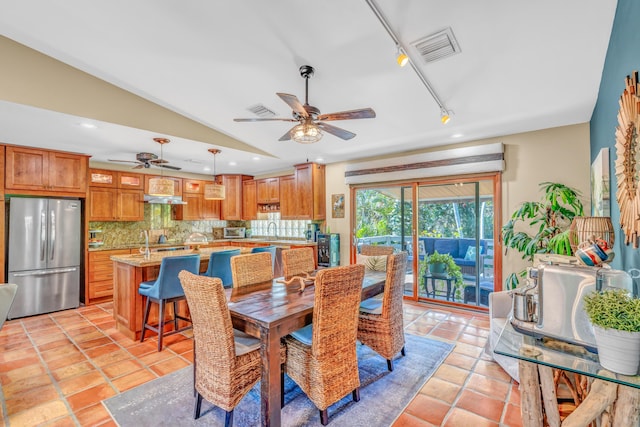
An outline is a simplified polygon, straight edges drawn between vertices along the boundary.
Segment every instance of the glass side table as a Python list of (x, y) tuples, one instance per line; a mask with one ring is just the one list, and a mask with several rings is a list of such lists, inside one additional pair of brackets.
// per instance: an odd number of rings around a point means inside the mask
[[(524, 427), (543, 426), (543, 404), (547, 423), (551, 426), (582, 426), (603, 415), (603, 412), (613, 408), (612, 412), (607, 414), (612, 426), (640, 426), (640, 376), (627, 376), (611, 372), (601, 367), (596, 354), (590, 353), (580, 347), (544, 338), (538, 338), (516, 331), (508, 321), (493, 351), (498, 354), (519, 359), (522, 422)], [(553, 369), (560, 369), (593, 378), (588, 395), (576, 409), (560, 424), (560, 420), (553, 378)]]

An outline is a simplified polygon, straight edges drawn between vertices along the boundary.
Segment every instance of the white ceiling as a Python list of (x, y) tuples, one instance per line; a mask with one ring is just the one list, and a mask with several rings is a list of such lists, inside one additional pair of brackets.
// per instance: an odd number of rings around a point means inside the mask
[[(448, 109), (455, 113), (448, 125), (441, 125), (438, 106), (409, 65), (402, 69), (395, 64), (395, 44), (364, 0), (242, 0), (173, 0), (0, 0), (0, 34), (273, 155), (253, 161), (254, 154), (225, 148), (217, 158), (216, 173), (245, 173), (259, 175), (288, 168), (297, 163), (320, 158), (329, 163), (504, 135), (589, 121), (595, 104), (616, 6), (616, 0), (488, 0), (482, 1), (374, 0), (395, 33)], [(78, 126), (82, 119), (0, 100), (0, 142), (90, 153), (93, 160), (133, 159), (138, 151), (160, 152), (152, 137), (167, 136), (173, 141), (164, 148), (164, 158), (188, 172), (211, 174), (203, 168), (213, 166), (208, 144), (102, 122), (93, 131)], [(253, 116), (246, 108), (263, 103), (280, 117), (290, 117), (291, 111), (275, 92), (293, 93), (304, 103), (304, 82), (297, 68), (308, 63), (317, 70), (309, 82), (309, 103), (325, 113), (368, 107), (375, 109), (377, 118), (330, 123), (358, 134), (347, 142), (327, 133), (319, 143), (308, 145), (277, 141), (293, 124), (286, 122), (237, 123), (232, 118)], [(414, 41), (451, 26), (462, 53), (425, 65), (411, 45)]]

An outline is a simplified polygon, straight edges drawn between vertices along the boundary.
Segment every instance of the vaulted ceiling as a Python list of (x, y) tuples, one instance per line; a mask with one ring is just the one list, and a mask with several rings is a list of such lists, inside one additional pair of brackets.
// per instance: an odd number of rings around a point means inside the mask
[[(35, 0), (1, 1), (0, 32), (10, 43), (0, 43), (3, 66), (14, 64), (13, 75), (0, 78), (0, 142), (90, 153), (94, 161), (113, 159), (134, 160), (137, 152), (160, 153), (152, 137), (165, 136), (173, 141), (163, 149), (165, 159), (189, 172), (209, 174), (214, 158), (206, 151), (213, 146), (223, 149), (216, 163), (216, 173), (266, 174), (308, 160), (330, 163), (590, 121), (596, 99), (616, 6), (616, 0), (515, 1), (511, 0), (466, 1), (402, 0), (373, 0), (417, 68), (447, 109), (453, 112), (450, 123), (442, 125), (439, 106), (411, 66), (401, 68), (395, 63), (396, 45), (365, 0), (194, 1), (144, 0), (131, 1)], [(233, 118), (256, 117), (248, 108), (260, 104), (280, 117), (291, 118), (291, 109), (275, 92), (294, 94), (304, 103), (305, 87), (298, 68), (306, 63), (316, 69), (309, 83), (309, 103), (325, 113), (368, 107), (374, 108), (377, 118), (330, 122), (357, 135), (347, 142), (327, 133), (319, 142), (309, 145), (277, 140), (294, 124), (283, 121), (240, 123)], [(414, 42), (450, 27), (461, 52), (427, 64), (414, 46)], [(49, 71), (49, 67), (68, 70), (68, 79)], [(22, 59), (44, 54), (36, 64)], [(88, 122), (98, 126), (93, 130), (80, 126)]]

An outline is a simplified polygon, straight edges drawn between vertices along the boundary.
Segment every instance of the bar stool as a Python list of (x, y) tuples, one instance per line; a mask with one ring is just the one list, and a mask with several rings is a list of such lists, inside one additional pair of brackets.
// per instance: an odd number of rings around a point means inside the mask
[(242, 254), (240, 249), (234, 249), (232, 250), (228, 250), (216, 252), (212, 252), (210, 255), (207, 271), (201, 275), (220, 278), (224, 287), (230, 287), (232, 284), (231, 257)]
[(270, 246), (256, 247), (252, 248), (251, 253), (256, 253), (267, 252), (271, 254), (272, 270), (272, 274), (275, 270), (276, 254), (276, 246), (272, 245)]
[[(158, 333), (158, 351), (162, 351), (162, 347), (163, 336), (168, 336), (191, 328), (191, 325), (178, 330), (178, 319), (190, 322), (192, 320), (178, 315), (177, 310), (177, 302), (186, 299), (178, 275), (181, 271), (185, 270), (195, 274), (199, 274), (200, 259), (199, 253), (194, 255), (189, 255), (163, 258), (160, 268), (158, 278), (154, 280), (141, 283), (138, 290), (139, 294), (146, 298), (146, 305), (143, 317), (141, 337), (139, 341), (144, 342), (145, 333), (147, 329)], [(173, 303), (174, 318), (173, 318), (174, 330), (164, 334), (165, 318), (165, 307), (166, 303)], [(148, 323), (151, 302), (159, 304), (158, 315), (158, 324), (154, 326)]]

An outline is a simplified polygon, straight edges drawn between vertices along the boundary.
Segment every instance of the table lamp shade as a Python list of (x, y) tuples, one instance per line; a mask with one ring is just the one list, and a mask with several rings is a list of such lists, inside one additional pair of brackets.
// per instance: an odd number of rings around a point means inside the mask
[(596, 239), (601, 239), (607, 242), (609, 248), (612, 248), (615, 241), (614, 229), (610, 217), (575, 217), (570, 225), (569, 234), (570, 243), (573, 251), (575, 252), (578, 246), (583, 242)]

